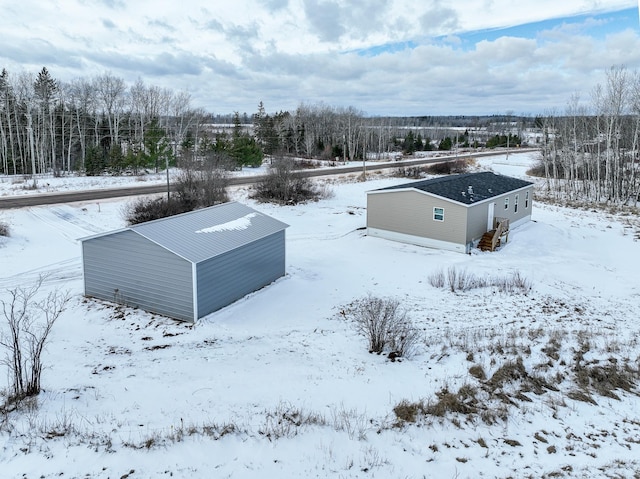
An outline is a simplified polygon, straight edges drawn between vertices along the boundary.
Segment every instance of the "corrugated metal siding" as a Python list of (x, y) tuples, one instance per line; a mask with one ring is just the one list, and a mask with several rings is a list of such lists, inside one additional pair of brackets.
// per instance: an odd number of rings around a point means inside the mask
[[(231, 202), (133, 226), (131, 229), (184, 258), (196, 263), (232, 250), (238, 247), (285, 229), (288, 225), (237, 202)], [(244, 227), (239, 226), (238, 220), (244, 223)], [(208, 228), (211, 232), (202, 232)]]
[[(413, 191), (387, 191), (380, 193), (371, 193), (367, 195), (367, 227), (399, 232), (405, 234), (431, 238), (436, 240), (461, 244), (466, 244), (466, 230), (467, 210), (465, 206), (452, 203), (444, 199)], [(442, 222), (433, 220), (433, 207), (442, 207), (445, 211), (445, 218)]]
[(269, 236), (198, 264), (196, 273), (197, 279), (198, 314), (201, 317), (213, 312), (274, 281), (285, 274), (285, 231), (280, 231)]
[(85, 289), (85, 295), (111, 301), (121, 302), (129, 306), (139, 308), (178, 319), (193, 321), (192, 267), (190, 263), (132, 231), (126, 230), (121, 232), (89, 239), (82, 242)]

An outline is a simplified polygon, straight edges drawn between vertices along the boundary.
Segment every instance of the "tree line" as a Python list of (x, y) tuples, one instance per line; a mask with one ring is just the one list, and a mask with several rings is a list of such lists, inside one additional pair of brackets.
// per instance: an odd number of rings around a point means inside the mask
[[(44, 67), (36, 75), (23, 71), (12, 75), (4, 68), (0, 74), (0, 173), (14, 175), (81, 172), (89, 175), (164, 168), (168, 164), (175, 165), (184, 160), (200, 159), (227, 168), (261, 165), (264, 155), (274, 154), (331, 160), (348, 160), (382, 157), (392, 152), (410, 153), (434, 148), (451, 149), (452, 140), (444, 126), (441, 131), (437, 126), (446, 121), (438, 117), (405, 118), (369, 117), (353, 107), (338, 108), (323, 104), (302, 104), (295, 110), (268, 114), (261, 101), (254, 115), (235, 113), (231, 116), (215, 116), (201, 108), (192, 106), (190, 94), (146, 84), (140, 79), (131, 85), (110, 72), (61, 83)], [(479, 120), (464, 116), (457, 121), (468, 124)], [(428, 128), (434, 138), (420, 135), (420, 128)], [(232, 128), (219, 128), (219, 123), (232, 124)]]
[[(589, 104), (582, 104), (577, 94), (571, 97), (563, 114), (551, 111), (534, 119), (510, 114), (487, 117), (370, 117), (353, 107), (334, 107), (323, 103), (301, 104), (294, 110), (269, 114), (261, 101), (255, 114), (215, 115), (192, 105), (190, 94), (145, 84), (141, 79), (130, 85), (117, 76), (107, 73), (66, 83), (56, 80), (44, 66), (36, 75), (26, 72), (11, 75), (5, 68), (0, 74), (0, 173), (9, 175), (78, 172), (92, 174), (131, 172), (187, 163), (202, 162), (226, 169), (261, 165), (264, 155), (290, 156), (338, 161), (383, 158), (396, 151), (407, 154), (430, 149), (450, 150), (459, 146), (514, 146), (523, 143), (520, 134), (528, 127), (535, 127), (541, 134), (542, 170), (550, 193), (572, 199), (621, 202), (637, 201), (639, 196), (638, 145), (640, 138), (640, 76), (622, 67), (612, 67), (606, 74), (605, 82), (592, 90)], [(476, 133), (484, 128), (486, 137), (479, 142)], [(467, 130), (454, 132), (451, 126), (464, 126)]]
[[(189, 93), (147, 85), (140, 79), (128, 86), (123, 79), (108, 73), (89, 78), (79, 78), (67, 83), (55, 80), (44, 66), (37, 76), (25, 71), (12, 76), (5, 68), (0, 74), (0, 173), (13, 175), (49, 173), (62, 174), (77, 171), (92, 174), (108, 173), (117, 174), (125, 170), (158, 169), (169, 163), (174, 164), (180, 155), (195, 152), (196, 145), (211, 149), (214, 157), (224, 145), (229, 155), (238, 154), (238, 150), (251, 153), (252, 138), (238, 127), (230, 142), (221, 142), (213, 149), (214, 142), (206, 140), (207, 130), (206, 125), (212, 123), (212, 115), (200, 108), (192, 107)], [(241, 119), (237, 114), (238, 125)]]
[(630, 71), (621, 65), (607, 70), (604, 82), (597, 85), (591, 93), (589, 102), (581, 103), (579, 95), (575, 94), (568, 100), (565, 111), (561, 114), (553, 111), (536, 119), (536, 125), (543, 134), (541, 173), (547, 180), (547, 192), (559, 199), (636, 205), (640, 198), (639, 158), (638, 153), (640, 138), (640, 74)]

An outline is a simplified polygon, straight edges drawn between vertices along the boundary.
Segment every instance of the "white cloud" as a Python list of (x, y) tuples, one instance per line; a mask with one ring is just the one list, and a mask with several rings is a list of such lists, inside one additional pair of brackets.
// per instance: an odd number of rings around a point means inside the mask
[[(254, 111), (261, 99), (269, 110), (293, 109), (301, 102), (323, 101), (333, 106), (352, 106), (371, 114), (401, 114), (494, 113), (502, 110), (531, 111), (565, 104), (567, 92), (590, 90), (594, 83), (603, 79), (602, 72), (615, 63), (640, 68), (640, 37), (637, 29), (614, 31), (599, 38), (589, 35), (603, 21), (566, 22), (529, 38), (492, 34), (469, 45), (464, 33), (586, 13), (615, 11), (636, 6), (635, 0), (586, 1), (524, 0), (515, 9), (511, 1), (462, 2), (391, 0), (371, 0), (354, 3), (346, 0), (238, 0), (212, 3), (202, 0), (171, 2), (104, 0), (62, 0), (42, 3), (28, 0), (4, 6), (0, 22), (0, 66), (18, 74), (22, 69), (34, 72), (46, 65), (54, 77), (64, 81), (109, 71), (131, 83), (140, 77), (147, 84), (192, 92), (194, 104), (215, 112)], [(391, 44), (403, 46), (392, 51), (384, 48)]]

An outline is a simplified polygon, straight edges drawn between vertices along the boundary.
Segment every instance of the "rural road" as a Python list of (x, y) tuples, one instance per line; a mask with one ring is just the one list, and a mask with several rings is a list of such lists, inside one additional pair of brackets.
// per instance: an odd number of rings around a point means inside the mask
[[(156, 194), (166, 192), (167, 184), (154, 184), (156, 185), (135, 186), (105, 189), (98, 189), (53, 193), (30, 195), (21, 195), (0, 197), (0, 209), (22, 208), (31, 206), (57, 204), (105, 199), (139, 195)], [(483, 157), (500, 155), (500, 152), (493, 151), (460, 155), (444, 156), (433, 158), (425, 158), (387, 162), (367, 165), (367, 170), (374, 171), (384, 169), (415, 166), (454, 160), (467, 157)], [(354, 166), (304, 170), (300, 172), (309, 177), (331, 176), (352, 173), (359, 173), (363, 171), (363, 166)], [(255, 174), (255, 176), (230, 177), (229, 185), (247, 185), (257, 183), (263, 176)], [(531, 148), (508, 152), (514, 154), (533, 151)]]

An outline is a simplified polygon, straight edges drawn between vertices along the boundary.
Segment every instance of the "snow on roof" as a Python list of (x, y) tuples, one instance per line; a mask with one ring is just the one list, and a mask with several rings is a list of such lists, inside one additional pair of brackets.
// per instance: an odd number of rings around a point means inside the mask
[(250, 219), (258, 215), (256, 213), (249, 213), (241, 218), (217, 225), (205, 228), (195, 231), (196, 234), (207, 233), (212, 233), (235, 230), (241, 230), (249, 228), (251, 225)]
[(193, 263), (197, 263), (240, 247), (286, 229), (288, 225), (238, 202), (231, 202), (134, 225), (124, 229), (86, 238), (85, 240), (129, 230), (138, 234)]

